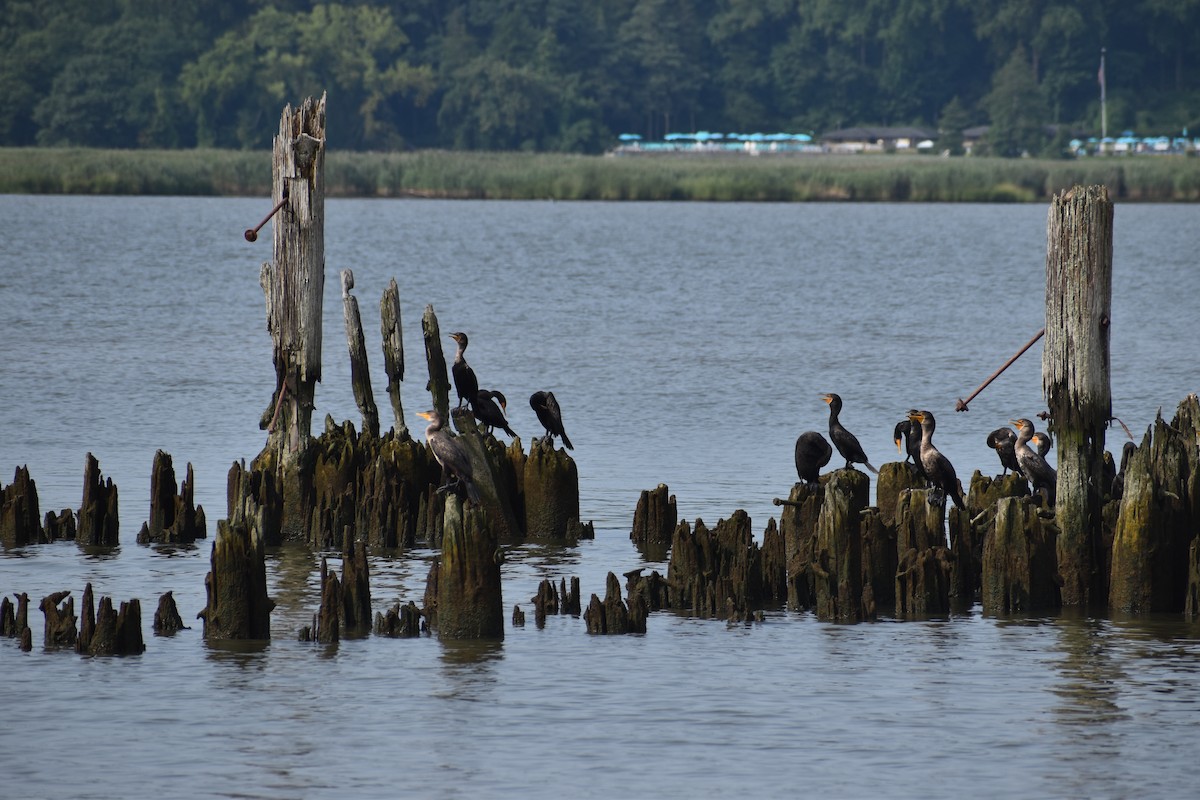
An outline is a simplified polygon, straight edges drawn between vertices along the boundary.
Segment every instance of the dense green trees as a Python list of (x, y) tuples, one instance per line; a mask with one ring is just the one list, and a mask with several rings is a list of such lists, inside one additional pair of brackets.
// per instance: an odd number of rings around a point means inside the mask
[(1047, 0), (394, 0), (324, 3), (303, 0), (200, 0), (179, 4), (148, 0), (7, 0), (0, 5), (0, 145), (80, 145), (104, 147), (267, 147), (282, 105), (327, 90), (331, 146), (344, 149), (427, 147), (598, 152), (624, 131), (655, 138), (670, 130), (759, 131), (820, 131), (854, 125), (990, 125), (992, 153), (1047, 152), (1047, 126), (1099, 132), (1098, 59), (1101, 46), (1108, 51), (1109, 131), (1133, 128), (1148, 134), (1200, 128), (1200, 0), (1100, 0), (1086, 5)]

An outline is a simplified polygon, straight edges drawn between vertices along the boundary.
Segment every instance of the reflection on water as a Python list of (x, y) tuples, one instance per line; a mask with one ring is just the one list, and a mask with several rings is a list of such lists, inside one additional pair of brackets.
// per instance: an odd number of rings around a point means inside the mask
[(1097, 727), (1111, 724), (1126, 717), (1118, 702), (1120, 695), (1119, 687), (1126, 676), (1110, 651), (1112, 647), (1106, 624), (1099, 620), (1075, 620), (1064, 618), (1055, 626), (1058, 633), (1058, 646), (1064, 656), (1057, 666), (1059, 673), (1065, 680), (1053, 689), (1061, 702), (1055, 709), (1055, 720), (1060, 725)]

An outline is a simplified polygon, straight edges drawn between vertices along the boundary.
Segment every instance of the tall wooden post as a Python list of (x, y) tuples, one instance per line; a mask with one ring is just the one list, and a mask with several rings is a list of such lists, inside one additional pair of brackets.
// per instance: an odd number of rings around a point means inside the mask
[(285, 107), (273, 145), (273, 203), (284, 203), (273, 221), (273, 263), (264, 264), (259, 278), (266, 297), (267, 327), (273, 339), (273, 358), (276, 374), (276, 392), (261, 424), (270, 432), (264, 454), (271, 454), (283, 488), (283, 533), (286, 538), (302, 538), (307, 523), (303, 510), (300, 471), (311, 440), (311, 422), (316, 383), (321, 379), (322, 310), (324, 281), (324, 170), (326, 106), (324, 94), (318, 102), (309, 97), (296, 109)]
[(1055, 196), (1048, 215), (1046, 277), (1046, 321), (1043, 357), (1043, 385), (1057, 444), (1056, 518), (1059, 531), (1057, 551), (1063, 606), (1085, 606), (1104, 603), (1107, 593), (1098, 550), (1102, 539), (1103, 484), (1105, 430), (1111, 417), (1110, 366), (1110, 325), (1113, 205), (1104, 186), (1075, 187)]
[(371, 385), (365, 341), (357, 299), (349, 291), (354, 288), (354, 278), (352, 270), (344, 269), (340, 272), (344, 313), (345, 329), (351, 366), (351, 376), (353, 393), (362, 418), (362, 432), (378, 439), (380, 433), (380, 420)]
[(397, 282), (392, 278), (381, 299), (381, 333), (384, 356), (385, 372), (388, 378), (387, 390), (394, 413), (396, 438), (400, 441), (406, 441), (411, 437), (405, 420), (400, 395), (400, 384), (404, 378), (404, 359), (402, 333), (400, 323), (400, 308)]

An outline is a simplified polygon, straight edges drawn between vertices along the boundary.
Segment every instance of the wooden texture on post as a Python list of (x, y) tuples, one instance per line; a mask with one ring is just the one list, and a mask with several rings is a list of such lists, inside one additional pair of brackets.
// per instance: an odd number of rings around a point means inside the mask
[(305, 526), (298, 472), (311, 441), (311, 421), (316, 384), (321, 378), (322, 317), (325, 260), (324, 249), (324, 171), (326, 106), (324, 94), (318, 101), (308, 97), (296, 110), (286, 105), (281, 116), (279, 131), (273, 142), (273, 204), (287, 200), (273, 219), (273, 263), (264, 264), (259, 278), (266, 300), (267, 328), (272, 338), (276, 383), (275, 393), (260, 423), (269, 432), (266, 449), (275, 454), (274, 468), (283, 480), (283, 527), (287, 538), (299, 538)]
[(354, 397), (363, 420), (362, 431), (377, 439), (380, 434), (380, 422), (371, 384), (365, 341), (357, 299), (350, 292), (354, 287), (354, 277), (351, 269), (343, 269), (340, 274), (341, 282), (346, 336), (351, 368), (351, 380)]
[(411, 436), (405, 421), (400, 394), (400, 384), (404, 378), (404, 357), (400, 305), (396, 280), (392, 278), (382, 296), (380, 306), (382, 345), (385, 371), (388, 381), (386, 389), (395, 416), (395, 432), (398, 440), (406, 442)]
[(1048, 213), (1045, 304), (1046, 320), (1043, 359), (1043, 385), (1057, 444), (1056, 518), (1059, 531), (1057, 549), (1064, 607), (1103, 603), (1106, 595), (1097, 548), (1102, 539), (1105, 429), (1111, 417), (1109, 329), (1111, 298), (1113, 205), (1104, 186), (1074, 187), (1055, 196)]
[(432, 305), (427, 305), (422, 316), (422, 327), (429, 377), (427, 388), (433, 399), (433, 407), (449, 423), (449, 394), (450, 384), (441, 342), (439, 325)]
[(436, 625), (440, 639), (502, 639), (504, 635), (500, 561), (497, 538), (490, 526), (487, 512), (478, 505), (465, 505), (456, 495), (447, 495), (442, 550), (436, 581), (437, 612)]

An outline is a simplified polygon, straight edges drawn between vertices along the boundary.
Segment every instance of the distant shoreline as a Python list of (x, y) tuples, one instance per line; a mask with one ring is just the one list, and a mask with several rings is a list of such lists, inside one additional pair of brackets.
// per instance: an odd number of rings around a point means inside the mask
[[(1069, 186), (1104, 184), (1116, 201), (1200, 203), (1200, 157), (1149, 155), (1098, 157), (1069, 160), (1013, 159), (886, 154), (706, 155), (671, 154), (630, 156), (502, 152), (415, 151), (411, 152), (329, 153), (326, 159), (326, 191), (328, 197), (413, 197), (459, 199), (758, 202), (860, 201), (873, 202), (1044, 202)], [(204, 150), (113, 150), (33, 148), (0, 148), (0, 194), (268, 196), (271, 188), (271, 159), (268, 151)]]

